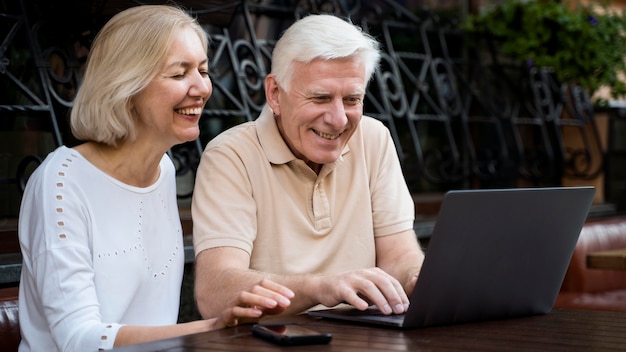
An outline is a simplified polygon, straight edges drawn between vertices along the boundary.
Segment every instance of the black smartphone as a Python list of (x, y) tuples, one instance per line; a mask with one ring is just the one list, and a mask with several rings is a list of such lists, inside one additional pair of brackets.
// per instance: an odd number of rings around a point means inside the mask
[(282, 323), (280, 324), (257, 324), (253, 325), (252, 330), (253, 335), (267, 340), (277, 344), (286, 346), (293, 345), (326, 344), (330, 342), (332, 338), (331, 333), (322, 333), (295, 323)]

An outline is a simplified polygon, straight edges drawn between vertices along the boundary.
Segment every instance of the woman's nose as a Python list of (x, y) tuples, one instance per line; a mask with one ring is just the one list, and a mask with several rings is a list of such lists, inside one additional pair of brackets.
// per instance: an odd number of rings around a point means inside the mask
[(194, 81), (190, 89), (190, 95), (202, 97), (206, 99), (212, 94), (212, 83), (209, 77), (199, 73), (194, 77)]

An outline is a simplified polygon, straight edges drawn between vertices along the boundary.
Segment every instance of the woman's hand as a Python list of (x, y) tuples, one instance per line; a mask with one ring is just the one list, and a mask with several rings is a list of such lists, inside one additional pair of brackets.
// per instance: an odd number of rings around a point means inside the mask
[(241, 323), (247, 323), (257, 321), (264, 315), (272, 315), (282, 313), (291, 304), (291, 300), (294, 296), (294, 292), (284, 286), (267, 279), (263, 280), (246, 291), (242, 291), (228, 303), (228, 308), (224, 309), (216, 319), (214, 325), (215, 329), (235, 326)]

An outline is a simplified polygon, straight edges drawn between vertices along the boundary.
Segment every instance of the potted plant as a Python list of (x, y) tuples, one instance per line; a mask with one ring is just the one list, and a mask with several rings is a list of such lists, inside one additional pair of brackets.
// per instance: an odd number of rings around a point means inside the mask
[[(498, 43), (497, 47), (501, 55), (519, 64), (525, 64), (529, 66), (548, 67), (554, 69), (557, 79), (564, 83), (576, 83), (584, 88), (592, 95), (602, 87), (607, 87), (611, 98), (623, 97), (626, 93), (626, 85), (624, 80), (626, 69), (626, 12), (612, 10), (606, 5), (575, 5), (547, 0), (526, 1), (516, 0), (505, 1), (479, 14), (469, 15), (463, 27), (470, 32), (487, 34)], [(604, 100), (600, 99), (597, 104), (601, 105)]]

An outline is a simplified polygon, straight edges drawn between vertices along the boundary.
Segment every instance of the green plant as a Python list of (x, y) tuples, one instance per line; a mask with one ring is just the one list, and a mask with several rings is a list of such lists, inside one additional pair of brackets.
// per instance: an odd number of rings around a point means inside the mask
[(592, 94), (602, 87), (609, 87), (612, 98), (617, 98), (626, 95), (626, 86), (624, 80), (626, 69), (626, 11), (610, 11), (607, 5), (571, 6), (565, 3), (543, 0), (529, 1), (507, 0), (502, 3), (481, 14), (469, 16), (463, 27), (470, 32), (490, 34), (499, 44), (499, 52), (519, 64), (553, 68), (559, 80), (565, 83), (578, 83)]

